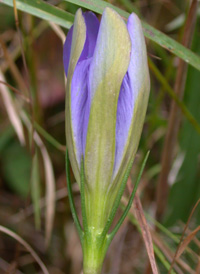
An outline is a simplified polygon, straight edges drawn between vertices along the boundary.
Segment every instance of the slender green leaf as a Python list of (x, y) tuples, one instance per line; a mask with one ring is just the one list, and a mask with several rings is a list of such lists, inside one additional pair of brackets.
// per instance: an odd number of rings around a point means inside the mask
[[(46, 188), (45, 198), (46, 202), (45, 223), (45, 242), (46, 248), (50, 242), (52, 232), (55, 213), (55, 199), (56, 201), (55, 194), (55, 178), (52, 163), (47, 150), (42, 140), (39, 135), (35, 131), (34, 134), (34, 140), (40, 150), (43, 161), (44, 167), (45, 176)], [(24, 111), (20, 111), (20, 115), (22, 119), (30, 134), (31, 130), (31, 122), (28, 117)]]
[[(190, 123), (194, 128), (199, 135), (200, 133), (200, 126), (198, 122), (182, 101), (180, 101), (178, 97), (174, 91), (170, 86), (163, 75), (161, 73), (159, 70), (151, 60), (149, 57), (149, 66), (152, 71), (155, 75), (156, 77), (165, 88), (165, 89), (170, 96), (176, 103), (179, 107), (184, 115)], [(199, 73), (198, 70), (197, 73)]]
[(115, 199), (115, 201), (113, 207), (106, 224), (104, 230), (102, 234), (102, 237), (105, 237), (108, 232), (111, 225), (113, 221), (115, 216), (121, 200), (123, 194), (126, 186), (126, 184), (128, 180), (129, 174), (130, 176), (131, 169), (133, 165), (134, 159), (129, 163), (129, 164), (126, 171), (121, 183), (120, 188)]
[(107, 244), (108, 245), (110, 244), (113, 238), (119, 229), (127, 215), (132, 205), (135, 194), (144, 170), (146, 163), (147, 162), (150, 151), (148, 151), (143, 161), (137, 178), (132, 192), (127, 205), (122, 215), (115, 226), (111, 233), (108, 235), (108, 239)]
[(6, 80), (4, 76), (0, 70), (0, 79), (1, 83), (0, 88), (0, 94), (3, 100), (3, 105), (4, 103), (8, 116), (8, 117), (16, 133), (21, 144), (21, 145), (25, 145), (25, 138), (24, 136), (22, 123), (19, 116), (15, 103), (11, 95), (7, 86), (3, 84), (2, 83), (2, 82), (6, 82)]
[(67, 149), (66, 152), (66, 172), (67, 186), (69, 201), (70, 206), (75, 225), (77, 229), (81, 243), (82, 245), (83, 241), (83, 231), (78, 217), (74, 202), (72, 190), (72, 186), (70, 176), (70, 169), (69, 165), (70, 165), (68, 153)]
[[(53, 22), (68, 29), (69, 29), (73, 22), (74, 16), (71, 14), (54, 6), (48, 4), (43, 1), (39, 0), (35, 1), (35, 0), (30, 1), (26, 0), (16, 0), (18, 10), (24, 11), (45, 20)], [(184, 60), (197, 69), (200, 70), (200, 57), (163, 33), (144, 22), (142, 22), (145, 36), (158, 44), (174, 54)], [(130, 14), (104, 1), (98, 0), (64, 0), (66, 1), (80, 6), (101, 14), (107, 5), (112, 8), (118, 12), (126, 20)], [(0, 2), (13, 7), (13, 0), (2, 0)]]
[[(144, 22), (142, 22), (144, 34), (146, 37), (155, 42), (166, 49), (187, 62), (188, 63), (197, 69), (200, 70), (200, 57), (174, 40), (169, 37), (163, 33)], [(100, 0), (64, 0), (66, 1), (80, 6), (101, 14), (106, 7), (110, 7), (115, 10), (123, 17), (127, 19), (129, 15), (130, 14), (104, 1)]]
[(38, 156), (37, 149), (34, 155), (32, 162), (31, 181), (31, 194), (34, 207), (35, 225), (37, 229), (40, 229), (41, 225), (41, 221), (40, 202), (40, 180), (39, 167)]
[(34, 126), (35, 128), (42, 137), (43, 135), (43, 139), (44, 138), (52, 145), (57, 149), (63, 152), (65, 152), (66, 149), (65, 146), (60, 143), (52, 136), (46, 131), (36, 122), (35, 121)]
[[(16, 3), (17, 9), (28, 13), (45, 20), (53, 22), (66, 28), (70, 28), (74, 19), (73, 15), (67, 12), (49, 4), (48, 4), (41, 0), (17, 0)], [(1, 0), (0, 2), (12, 7), (13, 7), (13, 0)]]

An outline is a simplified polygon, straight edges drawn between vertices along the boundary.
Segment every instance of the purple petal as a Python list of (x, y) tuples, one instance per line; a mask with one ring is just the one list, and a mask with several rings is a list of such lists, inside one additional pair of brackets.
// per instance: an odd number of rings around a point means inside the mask
[(95, 14), (91, 12), (85, 12), (83, 15), (85, 20), (86, 26), (86, 32), (87, 30), (86, 36), (86, 40), (84, 48), (81, 56), (79, 60), (80, 61), (93, 56), (94, 51), (96, 44), (97, 37), (99, 29), (99, 25), (100, 25), (99, 21)]
[(66, 76), (67, 76), (68, 70), (69, 65), (70, 55), (72, 40), (73, 30), (73, 25), (68, 32), (64, 45), (63, 50), (63, 60), (64, 68)]
[(122, 83), (119, 96), (117, 110), (116, 132), (116, 141), (115, 156), (115, 160), (114, 171), (113, 176), (115, 176), (118, 170), (123, 156), (124, 150), (127, 140), (130, 127), (133, 115), (134, 101), (134, 94), (132, 90), (130, 85), (130, 81), (128, 73), (127, 72)]
[(76, 155), (78, 162), (80, 168), (80, 166), (81, 158), (84, 152), (85, 148), (85, 144), (87, 131), (87, 127), (89, 118), (89, 114), (88, 93), (88, 83), (87, 85), (88, 79), (88, 72), (91, 61), (91, 57), (90, 59), (85, 60), (78, 63), (75, 69), (72, 80), (71, 89), (71, 111), (72, 127), (74, 139), (76, 150)]
[[(99, 28), (99, 21), (95, 14), (91, 12), (84, 12), (83, 15), (86, 25), (86, 39), (85, 44), (83, 50), (79, 59), (79, 62), (93, 56), (94, 51)], [(64, 42), (63, 57), (64, 68), (66, 76), (67, 76), (70, 58), (71, 47), (72, 41), (73, 29), (73, 25), (68, 32), (65, 43)]]
[(143, 78), (146, 72), (147, 66), (146, 49), (145, 42), (143, 34), (141, 25), (139, 19), (136, 14), (131, 14), (128, 19), (127, 26), (128, 31), (131, 39), (131, 55), (129, 67), (122, 84), (119, 96), (117, 112), (116, 133), (116, 142), (115, 161), (114, 172), (113, 174), (114, 178), (117, 173), (121, 163), (125, 150), (134, 112), (134, 105), (143, 83)]
[(136, 98), (143, 84), (144, 76), (149, 73), (148, 72), (147, 60), (146, 47), (145, 41), (140, 21), (137, 15), (133, 13), (129, 16), (127, 23), (127, 27), (131, 40), (132, 47), (131, 52), (131, 57), (128, 72), (130, 79), (130, 83), (132, 91), (135, 95)]

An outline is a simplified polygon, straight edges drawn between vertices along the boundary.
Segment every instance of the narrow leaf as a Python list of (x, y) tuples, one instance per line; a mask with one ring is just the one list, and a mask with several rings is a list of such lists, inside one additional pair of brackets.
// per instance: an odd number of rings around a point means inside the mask
[[(53, 22), (68, 29), (70, 28), (73, 22), (74, 17), (73, 15), (58, 8), (50, 5), (40, 0), (35, 1), (17, 0), (17, 8), (22, 11), (24, 11), (40, 18), (46, 20)], [(144, 34), (146, 37), (155, 42), (166, 49), (182, 59), (200, 71), (200, 57), (174, 40), (163, 33), (147, 24), (147, 23), (143, 22)], [(104, 1), (99, 0), (93, 1), (95, 0), (64, 0), (66, 1), (80, 6), (101, 14), (106, 7), (111, 7), (121, 15), (126, 20), (130, 14)], [(2, 0), (0, 2), (13, 7), (13, 0)]]
[(44, 165), (45, 172), (46, 190), (46, 195), (45, 193), (46, 199), (46, 209), (45, 218), (46, 216), (45, 225), (45, 234), (46, 247), (48, 246), (50, 241), (52, 232), (54, 219), (55, 211), (55, 180), (52, 163), (46, 148), (37, 133), (34, 133), (34, 138), (36, 142), (39, 146), (41, 151)]
[[(46, 210), (45, 214), (46, 218), (45, 225), (45, 235), (46, 247), (47, 247), (51, 238), (55, 213), (55, 180), (53, 168), (52, 163), (46, 148), (37, 132), (34, 132), (34, 140), (38, 146), (41, 152), (43, 160), (45, 173), (46, 189), (46, 196), (45, 194), (46, 202)], [(22, 119), (30, 132), (31, 129), (31, 124), (28, 118), (22, 110), (21, 115)]]
[[(151, 26), (145, 22), (142, 22), (144, 34), (146, 37), (155, 42), (166, 49), (187, 62), (188, 63), (193, 66), (197, 69), (200, 70), (200, 57), (168, 36), (156, 29)], [(98, 13), (102, 14), (103, 10), (107, 7), (109, 7), (113, 9), (119, 13), (125, 19), (127, 19), (129, 15), (130, 14), (116, 7), (111, 4), (101, 0), (64, 0), (66, 1), (80, 6), (91, 10)]]
[(178, 259), (185, 250), (186, 248), (193, 239), (197, 233), (200, 229), (200, 226), (198, 226), (195, 230), (190, 233), (183, 241), (179, 249), (178, 250), (177, 254), (176, 255), (176, 259)]
[[(16, 133), (21, 144), (22, 145), (26, 144), (25, 143), (25, 139), (23, 131), (23, 127), (18, 113), (14, 102), (9, 90), (6, 85), (2, 84), (0, 84), (0, 93), (3, 99), (4, 104), (10, 121), (15, 130)], [(0, 70), (0, 81), (6, 82), (5, 81), (5, 79), (3, 75)]]
[(22, 238), (14, 232), (5, 227), (0, 225), (0, 231), (10, 236), (11, 237), (16, 240), (27, 249), (38, 264), (42, 270), (44, 274), (49, 274), (49, 272), (44, 264), (41, 260), (39, 256), (37, 254), (27, 242)]
[(155, 259), (153, 244), (151, 235), (145, 216), (143, 210), (142, 205), (140, 201), (139, 197), (136, 193), (134, 201), (135, 212), (136, 218), (140, 226), (142, 234), (146, 248), (151, 266), (153, 274), (158, 274), (158, 271)]
[(31, 194), (34, 208), (35, 222), (36, 229), (40, 229), (41, 225), (41, 220), (40, 201), (40, 178), (39, 169), (38, 154), (36, 149), (34, 156), (33, 157), (32, 163), (31, 178)]
[(147, 153), (141, 167), (132, 192), (131, 195), (131, 196), (125, 209), (121, 217), (111, 233), (109, 234), (107, 244), (108, 246), (112, 240), (114, 236), (117, 232), (122, 224), (124, 220), (128, 214), (129, 211), (132, 205), (137, 189), (138, 186), (143, 172), (147, 161), (148, 160), (149, 152), (147, 152)]
[(76, 210), (75, 206), (72, 192), (72, 188), (70, 176), (70, 170), (69, 163), (70, 165), (69, 159), (68, 152), (66, 149), (66, 169), (67, 185), (69, 201), (72, 214), (72, 216), (74, 220), (80, 239), (82, 245), (83, 239), (83, 233), (78, 216)]
[[(44, 1), (39, 0), (35, 1), (20, 0), (16, 0), (16, 5), (17, 9), (28, 13), (45, 20), (50, 21), (69, 29), (71, 27), (73, 20), (74, 16), (71, 14), (54, 6), (44, 2)], [(13, 0), (1, 0), (0, 2), (9, 6), (13, 7)]]

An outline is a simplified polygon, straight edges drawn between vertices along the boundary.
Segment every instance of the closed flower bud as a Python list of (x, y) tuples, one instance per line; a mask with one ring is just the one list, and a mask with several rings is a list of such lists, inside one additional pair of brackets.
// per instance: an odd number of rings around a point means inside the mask
[(145, 42), (140, 21), (135, 13), (130, 15), (126, 24), (120, 16), (112, 9), (106, 8), (102, 14), (101, 24), (92, 12), (83, 13), (79, 8), (76, 14), (74, 24), (68, 33), (64, 47), (64, 66), (67, 79), (66, 104), (66, 138), (70, 161), (77, 181), (80, 186), (80, 171), (82, 158), (84, 164), (86, 213), (89, 227), (96, 227), (101, 232), (109, 215), (122, 180), (128, 166), (135, 156), (138, 146), (146, 112), (150, 86), (149, 75)]

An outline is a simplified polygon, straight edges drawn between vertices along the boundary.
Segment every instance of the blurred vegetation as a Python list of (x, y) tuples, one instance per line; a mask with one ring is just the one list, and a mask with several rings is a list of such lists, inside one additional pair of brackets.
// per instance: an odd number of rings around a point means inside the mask
[[(62, 49), (63, 39), (78, 7), (69, 1), (47, 0), (42, 2), (71, 13), (64, 18), (58, 13), (61, 19), (66, 21), (67, 28), (59, 27), (51, 22), (30, 15), (32, 6), (27, 14), (18, 10), (19, 31), (17, 31), (13, 7), (0, 3), (0, 202), (0, 273), (41, 273), (41, 269), (27, 249), (12, 237), (2, 233), (1, 226), (10, 229), (31, 245), (45, 265), (50, 273), (81, 273), (82, 265), (82, 257), (81, 248), (70, 212), (66, 188), (65, 163), (65, 83), (62, 59)], [(148, 221), (154, 245), (156, 260), (160, 273), (200, 273), (200, 241), (198, 232), (200, 223), (199, 206), (191, 216), (192, 209), (200, 197), (200, 136), (198, 129), (200, 122), (200, 72), (191, 61), (182, 76), (183, 97), (176, 96), (180, 102), (176, 115), (180, 118), (173, 124), (177, 130), (168, 155), (171, 160), (166, 178), (167, 183), (166, 190), (159, 187), (159, 175), (163, 170), (162, 157), (170, 121), (170, 109), (174, 98), (170, 91), (176, 92), (175, 84), (179, 67), (179, 58), (147, 38), (147, 46), (151, 77), (151, 92), (146, 120), (139, 148), (131, 175), (133, 182), (146, 152), (150, 149), (150, 156), (138, 190), (142, 205)], [(188, 44), (192, 51), (200, 56), (200, 8), (197, 4), (191, 18), (191, 4), (197, 1), (175, 0), (162, 1), (138, 0), (111, 0), (107, 2), (128, 12), (135, 11), (144, 21), (182, 44), (185, 31), (185, 23), (197, 16), (189, 30), (192, 35)], [(147, 252), (140, 233), (140, 226), (133, 211), (132, 211), (111, 245), (104, 266), (104, 273), (116, 274), (143, 273), (151, 273)], [(73, 188), (76, 206), (80, 214), (80, 195), (75, 182)], [(158, 220), (156, 220), (160, 197), (164, 197), (165, 202)], [(182, 253), (175, 254), (178, 246), (182, 249)], [(176, 255), (172, 271), (170, 266)], [(183, 245), (179, 245), (181, 239)], [(22, 43), (20, 47), (20, 36)], [(11, 6), (12, 1), (8, 0)]]

